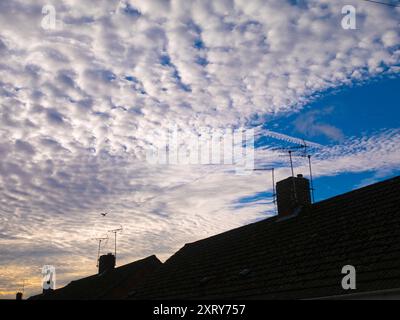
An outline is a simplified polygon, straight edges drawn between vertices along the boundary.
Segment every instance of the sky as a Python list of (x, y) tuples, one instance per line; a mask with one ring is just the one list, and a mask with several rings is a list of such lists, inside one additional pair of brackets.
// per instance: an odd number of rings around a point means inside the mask
[[(57, 286), (62, 286), (70, 281), (96, 272), (97, 242), (93, 238), (111, 235), (106, 231), (123, 226), (123, 231), (118, 236), (118, 266), (154, 254), (164, 261), (185, 244), (274, 215), (271, 174), (267, 171), (253, 171), (238, 175), (233, 165), (177, 164), (151, 164), (146, 157), (148, 149), (161, 143), (160, 133), (174, 126), (181, 131), (199, 135), (204, 130), (251, 129), (255, 131), (254, 162), (256, 168), (274, 167), (277, 181), (291, 175), (286, 154), (280, 148), (299, 146), (303, 139), (307, 141), (312, 159), (316, 202), (400, 174), (400, 89), (400, 60), (399, 7), (382, 5), (360, 0), (345, 1), (207, 0), (126, 0), (66, 1), (0, 1), (0, 298), (13, 298), (24, 282), (26, 296), (41, 292), (41, 266), (52, 265), (56, 268)], [(343, 6), (351, 4), (356, 10), (356, 29), (342, 28)], [(304, 157), (294, 157), (294, 171), (308, 176), (308, 167)], [(111, 237), (102, 247), (102, 253), (112, 251), (114, 244)], [(190, 144), (187, 138), (181, 140), (183, 146)], [(109, 212), (104, 218), (99, 212)]]

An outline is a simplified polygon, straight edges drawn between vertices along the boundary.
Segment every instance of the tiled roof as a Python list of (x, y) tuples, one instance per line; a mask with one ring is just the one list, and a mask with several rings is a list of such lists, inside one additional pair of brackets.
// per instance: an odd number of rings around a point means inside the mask
[[(138, 288), (135, 299), (162, 299), (267, 298), (272, 299), (311, 298), (388, 289), (400, 288), (400, 176), (392, 179), (353, 191), (315, 204), (303, 210), (298, 216), (282, 221), (274, 217), (203, 240), (186, 245), (168, 260)], [(341, 281), (344, 276), (341, 272), (343, 265), (353, 265), (357, 272), (357, 290), (342, 290)]]
[(139, 285), (153, 272), (162, 264), (155, 255), (150, 257), (121, 266), (103, 274), (99, 275), (93, 275), (79, 280), (73, 281), (66, 286), (44, 295), (43, 294), (31, 297), (31, 299), (62, 300), (72, 299), (73, 300), (110, 299), (126, 299), (131, 294), (135, 292), (135, 288)]

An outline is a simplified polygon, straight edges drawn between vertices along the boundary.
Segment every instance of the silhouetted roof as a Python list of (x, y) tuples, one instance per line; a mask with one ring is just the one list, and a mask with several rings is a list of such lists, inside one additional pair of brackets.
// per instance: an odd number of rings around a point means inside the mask
[[(134, 299), (172, 299), (257, 298), (282, 299), (323, 297), (351, 293), (400, 288), (400, 176), (392, 179), (353, 191), (315, 204), (303, 210), (298, 216), (285, 220), (274, 217), (187, 245), (165, 262), (137, 291)], [(344, 276), (341, 272), (343, 265), (353, 265), (357, 272), (357, 290), (342, 290), (341, 281)]]
[(103, 299), (126, 299), (135, 289), (139, 285), (153, 272), (162, 264), (155, 255), (150, 257), (124, 265), (99, 275), (97, 274), (79, 280), (73, 281), (66, 286), (56, 290), (47, 294), (42, 294), (29, 298), (32, 299), (61, 300), (80, 300)]

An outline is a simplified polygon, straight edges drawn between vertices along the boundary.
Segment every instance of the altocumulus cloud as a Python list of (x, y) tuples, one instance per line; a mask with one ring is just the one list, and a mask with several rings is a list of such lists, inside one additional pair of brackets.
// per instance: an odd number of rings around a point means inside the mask
[[(197, 132), (203, 127), (221, 128), (252, 125), (256, 115), (268, 120), (269, 115), (297, 110), (324, 90), (365, 80), (379, 75), (397, 73), (399, 60), (398, 9), (357, 2), (357, 30), (341, 29), (341, 7), (349, 1), (265, 1), (205, 1), (168, 0), (124, 1), (97, 0), (95, 4), (91, 1), (14, 1), (0, 1), (0, 158), (0, 240), (1, 246), (0, 293), (9, 296), (25, 276), (29, 294), (38, 286), (40, 266), (53, 263), (59, 270), (59, 285), (77, 276), (93, 272), (95, 267), (95, 243), (88, 240), (123, 222), (124, 231), (121, 237), (121, 263), (155, 253), (164, 259), (183, 244), (263, 217), (269, 206), (257, 204), (233, 208), (238, 199), (266, 190), (265, 175), (237, 176), (226, 170), (202, 166), (150, 166), (145, 161), (145, 148), (158, 141), (157, 129), (167, 129), (172, 122), (182, 129)], [(389, 130), (370, 137), (350, 138), (346, 144), (327, 148), (315, 162), (321, 176), (344, 171), (374, 170), (380, 160), (388, 170), (399, 165), (399, 131)], [(56, 10), (56, 30), (42, 29), (43, 5), (53, 5)], [(281, 161), (272, 150), (259, 150), (257, 155)], [(98, 212), (106, 210), (111, 213), (101, 221)], [(283, 169), (276, 174), (285, 177)]]

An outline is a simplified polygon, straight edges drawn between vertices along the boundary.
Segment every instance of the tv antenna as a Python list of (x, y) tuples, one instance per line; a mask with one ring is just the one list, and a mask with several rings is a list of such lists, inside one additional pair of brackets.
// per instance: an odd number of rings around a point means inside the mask
[(98, 241), (98, 251), (97, 262), (96, 267), (100, 266), (99, 265), (99, 260), (101, 247), (101, 243), (106, 240), (108, 240), (108, 236), (106, 237), (92, 238), (92, 240), (94, 240)]
[(121, 225), (119, 228), (110, 230), (108, 232), (114, 233), (114, 239), (115, 251), (114, 256), (115, 254), (115, 261), (117, 257), (117, 234), (118, 232), (122, 232), (123, 229)]
[(23, 279), (22, 288), (19, 292), (22, 292), (20, 293), (24, 294), (25, 283), (25, 279)]
[(301, 145), (288, 147), (276, 148), (270, 149), (272, 150), (283, 151), (288, 152), (291, 171), (291, 174), (293, 178), (295, 176), (294, 172), (293, 161), (293, 157), (306, 157), (307, 155), (307, 151), (309, 147), (304, 139), (303, 138), (303, 142)]
[[(289, 160), (291, 169), (291, 174), (294, 179), (294, 175), (293, 158), (294, 157), (299, 157), (308, 158), (308, 162), (310, 179), (310, 189), (312, 197), (312, 202), (314, 203), (315, 202), (314, 191), (313, 178), (311, 160), (311, 156), (309, 152), (308, 151), (310, 146), (307, 143), (304, 139), (302, 139), (303, 143), (297, 146), (295, 146), (284, 148), (279, 148), (273, 149), (271, 150), (276, 150), (287, 151), (289, 156)], [(297, 201), (297, 196), (296, 192), (295, 183), (293, 178), (293, 184), (295, 201)]]
[[(299, 148), (296, 149), (301, 149), (304, 151), (300, 154), (298, 154), (295, 156), (302, 157), (306, 157), (308, 158), (308, 162), (310, 179), (310, 189), (312, 197), (312, 203), (314, 203), (315, 202), (314, 193), (313, 178), (311, 160), (311, 155), (308, 151), (309, 145), (308, 146), (306, 142), (303, 138), (303, 144), (297, 147)], [(293, 175), (293, 168), (292, 170), (292, 177)]]
[(277, 206), (276, 195), (275, 178), (275, 170), (272, 166), (271, 168), (256, 168), (252, 170), (255, 171), (271, 171), (272, 184), (272, 188), (273, 192), (272, 194), (274, 207), (275, 213), (277, 213)]

